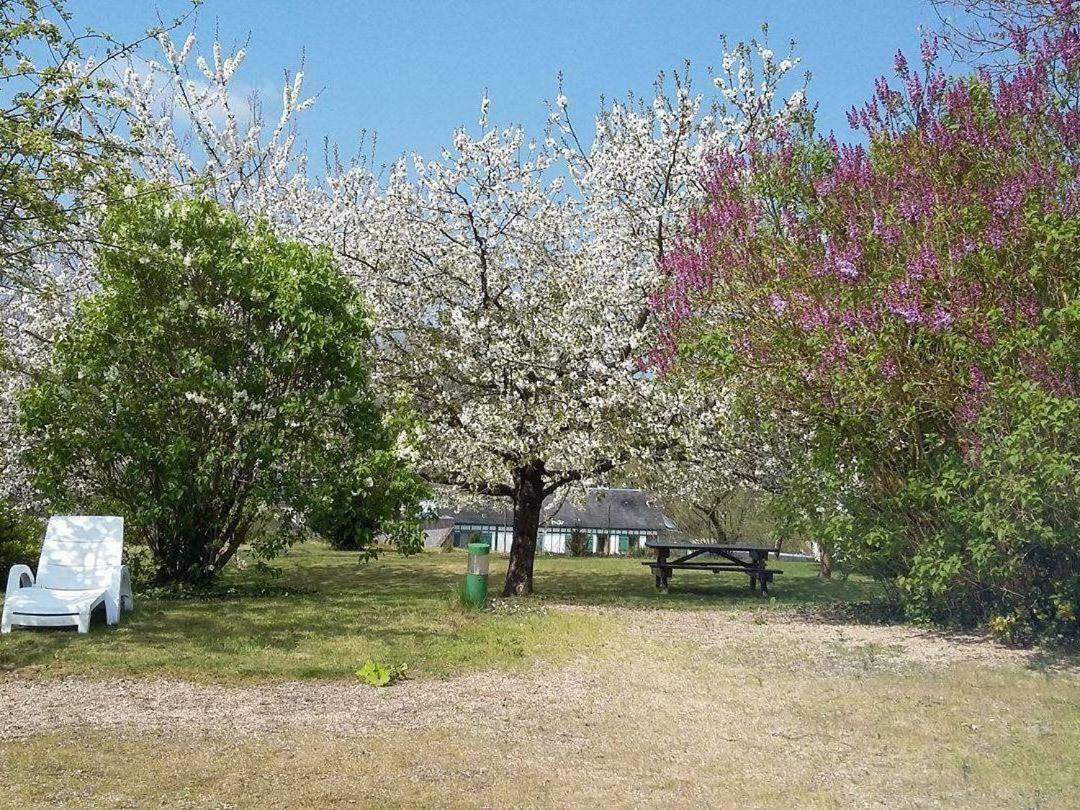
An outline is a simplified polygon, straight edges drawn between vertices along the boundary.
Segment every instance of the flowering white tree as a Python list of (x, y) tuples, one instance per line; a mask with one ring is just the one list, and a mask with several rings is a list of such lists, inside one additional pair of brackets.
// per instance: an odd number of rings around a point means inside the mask
[(604, 107), (596, 118), (592, 142), (584, 144), (573, 121), (568, 100), (561, 90), (549, 112), (559, 149), (599, 234), (603, 235), (605, 250), (623, 250), (622, 260), (640, 266), (644, 272), (654, 271), (675, 239), (684, 233), (689, 213), (707, 198), (702, 177), (709, 157), (723, 150), (741, 150), (754, 141), (763, 143), (773, 138), (778, 127), (806, 126), (813, 118), (806, 104), (806, 88), (810, 75), (784, 99), (779, 92), (799, 62), (791, 42), (788, 55), (778, 60), (767, 42), (767, 26), (762, 26), (765, 41), (740, 42), (729, 48), (725, 38), (721, 66), (711, 74), (717, 93), (710, 98), (694, 92), (689, 63), (669, 79), (661, 72), (650, 99), (628, 94), (627, 99)]
[(648, 303), (666, 247), (677, 239), (692, 207), (705, 197), (699, 178), (710, 154), (774, 136), (776, 128), (794, 125), (806, 114), (802, 87), (777, 106), (777, 85), (796, 63), (793, 57), (777, 62), (765, 44), (741, 44), (728, 54), (716, 82), (722, 97), (707, 107), (701, 95), (692, 95), (688, 75), (677, 76), (673, 95), (661, 79), (649, 104), (630, 99), (601, 111), (590, 147), (580, 142), (561, 91), (551, 111), (551, 127), (542, 144), (529, 141), (523, 129), (488, 126), (488, 100), (483, 100), (479, 136), (460, 129), (439, 161), (399, 161), (381, 194), (366, 171), (353, 169), (334, 179), (322, 223), (376, 312), (381, 375), (388, 386), (406, 391), (425, 424), (420, 467), (432, 481), (461, 490), (509, 497), (514, 503), (513, 542), (504, 595), (530, 594), (538, 524), (544, 498), (571, 484), (595, 481), (633, 461), (651, 471), (683, 469), (695, 461), (747, 476), (723, 398), (716, 399), (692, 381), (660, 378), (648, 368), (647, 355), (657, 338)]
[(130, 65), (123, 75), (117, 99), (126, 112), (134, 155), (134, 169), (151, 181), (168, 186), (176, 186), (207, 195), (243, 214), (261, 216), (285, 226), (306, 208), (290, 195), (303, 198), (307, 183), (307, 155), (297, 147), (296, 115), (313, 106), (315, 97), (303, 98), (304, 71), (286, 71), (279, 113), (272, 126), (266, 125), (262, 100), (257, 94), (239, 92), (234, 80), (247, 55), (243, 47), (226, 57), (219, 41), (213, 43), (210, 59), (195, 54), (193, 70), (191, 63), (197, 39), (192, 32), (179, 48), (166, 33), (159, 36), (163, 59)]
[(368, 195), (369, 179), (361, 173), (336, 183), (325, 220), (341, 238), (335, 242), (376, 313), (380, 377), (388, 386), (405, 391), (423, 419), (421, 470), (432, 481), (461, 490), (510, 497), (514, 504), (514, 536), (506, 593), (530, 593), (537, 528), (544, 498), (564, 486), (605, 474), (642, 447), (642, 437), (659, 435), (677, 404), (660, 407), (659, 386), (638, 366), (648, 338), (647, 298), (649, 281), (637, 266), (607, 260), (590, 228), (582, 201), (564, 190), (563, 178), (551, 175), (556, 156), (550, 148), (529, 144), (521, 128), (491, 129), (474, 138), (460, 130), (440, 162), (412, 162), (413, 179), (403, 161), (393, 169), (385, 193)]
[(649, 103), (633, 98), (602, 109), (590, 144), (579, 139), (562, 92), (553, 104), (548, 130), (537, 144), (519, 127), (490, 127), (485, 98), (477, 136), (460, 129), (438, 161), (400, 160), (383, 185), (363, 163), (339, 169), (319, 184), (308, 179), (306, 155), (296, 147), (294, 117), (311, 102), (301, 100), (302, 72), (287, 78), (277, 123), (266, 129), (258, 101), (239, 102), (234, 79), (244, 52), (225, 56), (216, 45), (210, 61), (195, 57), (192, 37), (179, 46), (162, 37), (163, 61), (129, 71), (121, 83), (138, 173), (163, 183), (211, 194), (246, 216), (264, 216), (289, 235), (330, 246), (364, 293), (375, 316), (376, 375), (389, 395), (404, 395), (423, 418), (422, 435), (408, 438), (420, 470), (433, 482), (464, 492), (509, 496), (515, 505), (514, 538), (505, 593), (529, 594), (540, 511), (544, 497), (570, 485), (596, 481), (629, 463), (674, 480), (690, 463), (709, 463), (715, 474), (748, 475), (739, 427), (729, 422), (725, 401), (694, 381), (659, 376), (648, 365), (657, 334), (648, 303), (662, 257), (703, 195), (699, 175), (714, 150), (738, 149), (805, 115), (803, 87), (778, 103), (778, 85), (795, 64), (794, 58), (777, 61), (765, 44), (738, 45), (724, 57), (713, 102), (692, 93), (687, 72), (659, 82)]

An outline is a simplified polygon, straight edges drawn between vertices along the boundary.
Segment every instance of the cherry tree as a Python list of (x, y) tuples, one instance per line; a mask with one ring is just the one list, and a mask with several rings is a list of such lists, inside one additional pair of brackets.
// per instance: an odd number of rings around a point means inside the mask
[(666, 246), (678, 236), (692, 207), (704, 199), (700, 176), (711, 154), (739, 149), (805, 117), (804, 88), (777, 105), (777, 85), (797, 63), (793, 56), (778, 62), (764, 43), (741, 44), (724, 57), (723, 72), (715, 77), (722, 96), (710, 104), (692, 93), (687, 73), (675, 78), (673, 92), (661, 78), (649, 104), (632, 98), (601, 110), (590, 147), (581, 142), (561, 90), (552, 107), (549, 130), (542, 142), (531, 141), (521, 127), (489, 127), (487, 98), (483, 102), (478, 135), (459, 130), (439, 161), (403, 160), (395, 164), (384, 192), (376, 191), (369, 173), (354, 168), (333, 180), (324, 221), (333, 235), (326, 239), (340, 253), (376, 311), (381, 373), (389, 388), (405, 391), (425, 423), (420, 468), (430, 480), (461, 491), (509, 497), (514, 505), (513, 541), (504, 595), (530, 594), (539, 520), (544, 499), (567, 486), (597, 481), (631, 462), (655, 472), (703, 460), (703, 448), (717, 449), (708, 462), (737, 467), (725, 400), (688, 379), (658, 377), (647, 358), (659, 335), (648, 304)]
[(689, 212), (706, 198), (699, 179), (713, 153), (739, 150), (807, 117), (804, 86), (781, 101), (777, 89), (798, 60), (776, 58), (765, 43), (740, 44), (724, 55), (713, 100), (693, 92), (688, 71), (658, 82), (653, 96), (603, 107), (589, 143), (581, 141), (562, 91), (552, 105), (548, 129), (535, 141), (520, 127), (493, 127), (485, 98), (477, 134), (459, 130), (437, 160), (400, 159), (382, 183), (367, 163), (333, 166), (323, 182), (309, 178), (307, 156), (297, 143), (295, 119), (312, 101), (302, 99), (303, 72), (287, 74), (278, 118), (266, 127), (262, 104), (235, 92), (243, 50), (226, 56), (216, 43), (210, 59), (196, 56), (193, 37), (178, 45), (163, 35), (162, 60), (132, 67), (119, 84), (138, 173), (161, 183), (210, 195), (246, 216), (264, 217), (287, 235), (330, 246), (374, 312), (376, 376), (387, 396), (405, 398), (422, 418), (418, 435), (402, 436), (400, 453), (411, 454), (427, 479), (459, 493), (507, 496), (514, 502), (514, 540), (505, 593), (529, 594), (540, 511), (544, 498), (566, 487), (593, 482), (629, 465), (672, 481), (688, 482), (688, 464), (711, 464), (709, 480), (754, 473), (737, 450), (748, 443), (729, 415), (726, 393), (655, 371), (649, 356), (659, 334), (649, 303), (659, 281), (657, 263), (682, 231)]
[[(642, 437), (661, 435), (681, 408), (639, 365), (653, 328), (646, 314), (649, 279), (638, 265), (609, 260), (590, 226), (583, 201), (566, 191), (563, 178), (554, 173), (558, 155), (549, 147), (529, 143), (522, 128), (483, 128), (478, 138), (459, 131), (440, 162), (401, 162), (393, 169), (384, 193), (368, 196), (360, 206), (347, 179), (337, 184), (326, 221), (341, 235), (340, 251), (376, 313), (381, 378), (391, 388), (405, 392), (423, 420), (421, 471), (432, 481), (459, 491), (509, 497), (514, 503), (514, 536), (505, 593), (530, 593), (537, 530), (544, 499), (567, 485), (600, 477), (642, 450)], [(355, 179), (366, 189), (369, 179), (360, 174)]]

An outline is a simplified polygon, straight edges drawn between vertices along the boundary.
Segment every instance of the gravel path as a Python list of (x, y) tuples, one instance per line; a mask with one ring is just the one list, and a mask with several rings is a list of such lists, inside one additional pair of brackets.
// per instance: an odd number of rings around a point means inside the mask
[(979, 635), (947, 634), (910, 627), (819, 622), (780, 612), (714, 612), (565, 607), (610, 616), (626, 631), (608, 646), (609, 655), (599, 660), (580, 660), (563, 667), (538, 666), (523, 673), (483, 672), (446, 680), (414, 680), (380, 690), (347, 681), (303, 681), (249, 685), (211, 685), (164, 679), (0, 678), (0, 701), (8, 718), (0, 726), (0, 741), (69, 726), (86, 726), (126, 731), (272, 734), (281, 730), (310, 728), (342, 734), (364, 734), (396, 728), (421, 728), (477, 722), (501, 726), (554, 709), (580, 706), (582, 712), (601, 711), (609, 697), (605, 675), (648, 665), (646, 644), (679, 645), (691, 656), (725, 656), (734, 665), (826, 675), (868, 670), (887, 671), (966, 664), (1050, 669), (1080, 675), (1075, 659), (1048, 660), (1038, 652), (1006, 649)]
[(111, 727), (127, 731), (269, 734), (288, 728), (311, 728), (343, 734), (361, 734), (396, 728), (417, 728), (442, 725), (482, 715), (499, 722), (509, 722), (536, 710), (536, 705), (581, 698), (590, 681), (579, 673), (566, 670), (519, 675), (485, 672), (443, 681), (408, 681), (380, 690), (356, 682), (298, 681), (270, 684), (235, 686), (196, 684), (175, 680), (153, 679), (91, 680), (76, 678), (41, 680), (12, 678), (0, 680), (0, 702), (9, 717), (0, 727), (0, 740), (24, 737), (34, 733), (71, 726)]
[(1016, 666), (1080, 674), (1080, 658), (1056, 655), (1037, 648), (1023, 649), (1005, 647), (982, 631), (947, 631), (904, 624), (872, 624), (830, 619), (819, 613), (776, 609), (759, 611), (695, 612), (668, 610), (646, 611), (620, 611), (627, 617), (630, 627), (643, 634), (657, 633), (666, 628), (674, 630), (674, 637), (713, 652), (743, 645), (787, 654), (800, 668), (820, 674), (829, 674), (830, 667), (853, 661), (864, 668), (867, 655), (876, 656), (876, 668), (897, 670), (969, 664), (992, 666)]

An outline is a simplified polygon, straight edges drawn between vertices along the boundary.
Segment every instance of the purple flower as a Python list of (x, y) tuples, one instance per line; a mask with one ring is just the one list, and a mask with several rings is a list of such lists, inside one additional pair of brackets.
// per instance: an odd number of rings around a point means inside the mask
[(987, 383), (985, 375), (977, 363), (971, 362), (968, 367), (969, 385), (963, 401), (958, 411), (959, 416), (966, 422), (973, 422), (980, 414), (985, 404)]
[(1018, 309), (1028, 326), (1034, 326), (1037, 322), (1042, 309), (1041, 305), (1038, 300), (1033, 297), (1028, 296), (1021, 299), (1018, 303)]
[(777, 293), (773, 293), (768, 296), (768, 303), (775, 313), (782, 314), (788, 309), (788, 302)]
[(938, 101), (942, 96), (945, 90), (947, 83), (945, 74), (942, 70), (937, 69), (929, 76), (926, 87), (927, 97), (932, 101)]
[(910, 101), (917, 106), (921, 108), (923, 101), (923, 90), (921, 81), (918, 74), (913, 73), (905, 80), (906, 88)]
[(857, 279), (859, 275), (858, 269), (854, 263), (846, 257), (839, 257), (835, 263), (836, 270), (839, 277), (846, 281), (853, 281)]
[(994, 343), (994, 339), (989, 327), (985, 321), (981, 320), (973, 326), (973, 336), (976, 342), (981, 346), (985, 348), (991, 347)]
[(946, 329), (951, 325), (953, 320), (952, 316), (940, 303), (936, 303), (933, 308), (929, 319), (928, 324), (932, 331), (936, 332), (940, 332)]
[(908, 76), (909, 68), (906, 57), (901, 50), (897, 52), (894, 58), (894, 69), (897, 75), (904, 77)]
[(875, 81), (875, 93), (877, 97), (882, 103), (887, 104), (891, 96), (891, 91), (887, 79), (883, 76), (879, 76)]
[(939, 264), (937, 255), (933, 248), (929, 246), (924, 246), (920, 252), (909, 262), (907, 268), (908, 274), (912, 279), (919, 280), (935, 276), (939, 268)]
[(901, 301), (890, 305), (890, 310), (895, 314), (903, 318), (907, 324), (912, 325), (919, 323), (922, 318), (922, 313), (917, 303), (909, 301)]
[(923, 62), (928, 67), (936, 60), (938, 53), (938, 40), (936, 36), (927, 36), (922, 39), (920, 49)]
[(885, 308), (890, 312), (904, 319), (907, 324), (912, 325), (922, 322), (923, 316), (920, 305), (917, 299), (917, 290), (912, 284), (906, 281), (902, 281), (892, 286), (884, 301)]
[(884, 378), (890, 380), (894, 379), (898, 376), (899, 372), (898, 364), (893, 356), (888, 356), (880, 363), (880, 372)]

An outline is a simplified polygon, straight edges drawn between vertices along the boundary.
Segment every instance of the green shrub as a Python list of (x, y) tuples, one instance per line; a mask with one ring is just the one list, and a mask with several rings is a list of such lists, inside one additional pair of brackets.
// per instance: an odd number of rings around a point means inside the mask
[(394, 437), (410, 427), (407, 413), (400, 410), (387, 417), (383, 423), (374, 420), (350, 419), (355, 428), (332, 444), (324, 468), (327, 472), (324, 478), (316, 484), (309, 524), (310, 528), (325, 538), (333, 549), (373, 553), (375, 542), (381, 537), (393, 543), (404, 553), (415, 553), (423, 549), (423, 514), (418, 504), (429, 495), (429, 490), (419, 477), (392, 449)]
[[(206, 581), (214, 576), (246, 541), (259, 561), (287, 548), (325, 481), (340, 474), (341, 454), (328, 448), (346, 447), (358, 466), (389, 453), (393, 440), (368, 386), (368, 316), (353, 285), (336, 269), (328, 253), (278, 239), (265, 223), (250, 227), (215, 202), (198, 198), (178, 200), (141, 185), (134, 196), (120, 196), (103, 219), (98, 269), (99, 291), (84, 301), (57, 343), (49, 370), (21, 399), (22, 418), (32, 445), (27, 459), (36, 483), (57, 508), (108, 509), (126, 517), (130, 543), (144, 543), (153, 552), (155, 584)], [(276, 521), (280, 531), (252, 531)]]
[(921, 510), (927, 525), (926, 537), (911, 553), (905, 572), (897, 579), (909, 617), (969, 623), (989, 620), (992, 628), (1011, 641), (1026, 642), (1038, 635), (1080, 635), (1080, 474), (1080, 402), (1074, 397), (1057, 397), (1032, 381), (1017, 376), (999, 380), (978, 424), (984, 438), (975, 464), (955, 454), (944, 459), (936, 470), (911, 477), (893, 505), (899, 510)]
[(17, 563), (28, 564), (32, 568), (36, 567), (36, 561), (39, 554), (42, 529), (40, 521), (21, 512), (11, 504), (0, 500), (0, 583), (6, 583), (7, 573), (10, 567)]

